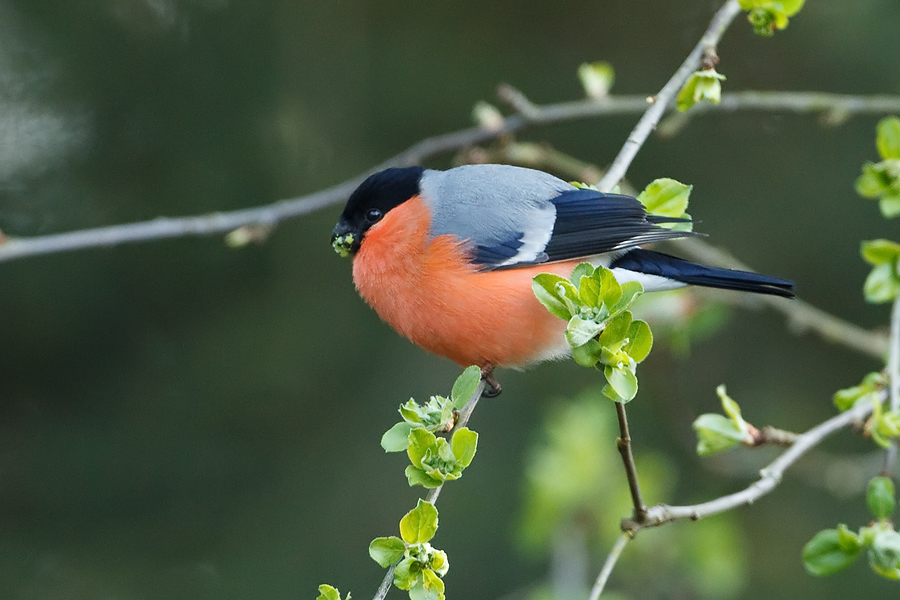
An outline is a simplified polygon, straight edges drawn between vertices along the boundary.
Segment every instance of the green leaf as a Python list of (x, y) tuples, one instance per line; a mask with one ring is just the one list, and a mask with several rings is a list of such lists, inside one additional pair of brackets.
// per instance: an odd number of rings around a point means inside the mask
[(412, 426), (406, 421), (397, 423), (384, 433), (381, 439), (381, 446), (387, 452), (398, 452), (406, 450), (409, 446), (409, 436)]
[(408, 485), (411, 487), (418, 485), (428, 489), (437, 488), (443, 484), (443, 480), (432, 477), (424, 470), (413, 465), (408, 465), (404, 472), (408, 480)]
[(594, 99), (599, 99), (607, 96), (610, 89), (614, 81), (614, 70), (608, 62), (602, 61), (601, 62), (587, 63), (581, 64), (578, 69), (578, 76), (587, 97)]
[(640, 363), (646, 358), (652, 348), (653, 338), (651, 330), (648, 324), (641, 320), (635, 320), (630, 324), (628, 335), (629, 341), (624, 348), (635, 363)]
[(380, 537), (376, 538), (370, 543), (369, 550), (370, 557), (384, 569), (398, 562), (404, 555), (406, 548), (405, 542), (394, 535), (389, 537)]
[(726, 415), (734, 422), (737, 427), (745, 433), (747, 430), (745, 421), (742, 419), (741, 412), (739, 405), (732, 399), (728, 396), (725, 384), (721, 384), (716, 388), (716, 392), (719, 397)]
[(453, 434), (451, 444), (453, 453), (459, 465), (463, 468), (468, 467), (471, 463), (476, 452), (478, 435), (477, 433), (465, 427), (459, 429)]
[(866, 497), (868, 506), (871, 512), (876, 519), (883, 520), (889, 519), (895, 509), (896, 502), (894, 485), (890, 477), (874, 477), (869, 483)]
[(679, 111), (685, 111), (690, 108), (696, 103), (702, 101), (708, 101), (718, 105), (721, 95), (721, 81), (726, 78), (713, 69), (708, 69), (700, 71), (695, 71), (680, 90), (676, 98), (676, 106)]
[(409, 435), (409, 440), (410, 444), (407, 450), (408, 455), (413, 465), (419, 468), (423, 468), (422, 461), (425, 457), (428, 449), (434, 447), (437, 443), (437, 439), (434, 434), (423, 429), (413, 429)]
[(698, 436), (697, 451), (698, 455), (705, 456), (724, 451), (743, 444), (746, 438), (746, 432), (737, 426), (734, 421), (720, 414), (708, 413), (699, 416), (693, 423), (693, 427)]
[(622, 296), (622, 289), (611, 270), (601, 266), (596, 268), (592, 277), (601, 284), (600, 298), (607, 307), (612, 306), (619, 302)]
[(461, 410), (474, 394), (481, 380), (481, 369), (477, 366), (468, 366), (456, 380), (453, 386), (451, 394), (454, 407)]
[[(316, 600), (341, 600), (340, 594), (337, 588), (327, 584), (323, 584), (318, 587), (319, 595)], [(350, 596), (348, 592), (347, 600), (349, 600)]]
[(600, 282), (591, 277), (581, 277), (578, 286), (578, 295), (581, 306), (594, 307), (599, 306), (601, 287)]
[(900, 159), (900, 119), (896, 116), (890, 116), (882, 119), (878, 124), (876, 128), (877, 134), (876, 143), (879, 153), (883, 159)]
[(606, 325), (598, 339), (601, 345), (611, 349), (618, 349), (623, 341), (628, 335), (632, 321), (632, 314), (626, 311), (607, 321)]
[(870, 559), (873, 566), (877, 566), (880, 570), (890, 572), (896, 569), (900, 566), (900, 533), (893, 530), (881, 530), (876, 534), (871, 548)]
[(890, 179), (880, 166), (870, 162), (868, 162), (863, 165), (861, 174), (855, 183), (855, 188), (858, 194), (867, 198), (876, 198), (888, 191), (891, 183)]
[(607, 365), (604, 370), (604, 374), (610, 386), (621, 399), (622, 403), (626, 403), (632, 400), (636, 395), (638, 388), (638, 384), (637, 379), (633, 372), (627, 367), (622, 367)]
[(900, 245), (892, 241), (884, 239), (878, 239), (874, 240), (864, 241), (861, 244), (861, 254), (865, 261), (876, 266), (887, 263), (895, 263), (900, 257)]
[(430, 564), (431, 569), (435, 571), (440, 576), (445, 576), (449, 569), (449, 562), (446, 553), (440, 550), (434, 550), (431, 557)]
[(900, 293), (900, 277), (898, 277), (896, 265), (891, 263), (885, 263), (879, 265), (872, 269), (865, 282), (863, 290), (866, 301), (872, 303), (883, 303), (892, 302)]
[(578, 316), (575, 316), (570, 319), (565, 332), (566, 338), (569, 344), (573, 347), (577, 347), (585, 344), (603, 330), (603, 325), (592, 320), (584, 319)]
[(809, 573), (819, 576), (829, 575), (847, 567), (855, 561), (859, 555), (861, 549), (850, 549), (842, 545), (842, 537), (836, 529), (829, 529), (818, 532), (804, 547), (802, 554), (804, 566)]
[(410, 600), (444, 600), (444, 582), (430, 569), (424, 569), (421, 574), (421, 578), (417, 582), (409, 591)]
[(400, 531), (402, 539), (408, 544), (415, 544), (424, 543), (430, 541), (435, 534), (438, 527), (438, 511), (432, 503), (419, 499), (416, 508), (407, 513), (400, 521)]
[(630, 281), (621, 284), (622, 296), (615, 305), (611, 308), (611, 312), (614, 313), (623, 311), (629, 308), (637, 298), (639, 296), (643, 293), (643, 286), (638, 282), (634, 281)]
[(582, 277), (590, 277), (593, 273), (595, 269), (590, 263), (579, 263), (573, 270), (570, 277), (571, 282), (580, 290), (580, 281)]
[(838, 542), (841, 548), (845, 551), (852, 552), (860, 550), (862, 546), (861, 536), (851, 531), (843, 524), (839, 524), (837, 528), (838, 536)]
[(396, 587), (403, 590), (410, 590), (420, 578), (419, 561), (411, 557), (407, 557), (395, 566), (393, 583)]
[(572, 313), (558, 291), (558, 286), (565, 284), (572, 286), (570, 282), (557, 275), (548, 273), (541, 273), (534, 277), (532, 283), (533, 292), (536, 297), (547, 310), (552, 314), (557, 317), (568, 321), (572, 317)]
[(603, 347), (596, 339), (592, 339), (582, 345), (573, 347), (572, 354), (574, 361), (581, 366), (588, 367), (593, 367), (599, 362)]
[(687, 209), (692, 186), (683, 184), (673, 179), (661, 178), (652, 182), (636, 197), (644, 206), (649, 214), (668, 217), (683, 218)]
[(896, 193), (889, 193), (882, 196), (879, 202), (879, 207), (882, 214), (885, 218), (892, 218), (900, 215), (900, 192)]

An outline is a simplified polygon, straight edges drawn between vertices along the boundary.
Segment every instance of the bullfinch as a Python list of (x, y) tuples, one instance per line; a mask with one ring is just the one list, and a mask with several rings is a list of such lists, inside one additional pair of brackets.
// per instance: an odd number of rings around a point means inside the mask
[(533, 295), (531, 281), (537, 273), (548, 272), (568, 277), (576, 265), (584, 261), (610, 268), (619, 282), (639, 281), (648, 293), (691, 285), (793, 297), (793, 282), (754, 273), (704, 266), (640, 247), (644, 244), (697, 234), (660, 226), (675, 219), (650, 215), (636, 198), (578, 188), (545, 172), (514, 166), (486, 164), (462, 166), (444, 171), (414, 167), (386, 169), (370, 176), (351, 194), (332, 235), (333, 248), (342, 256), (353, 256), (352, 276), (360, 296), (393, 328), (420, 347), (464, 365), (478, 365), (488, 377), (494, 367), (522, 367), (571, 353), (564, 336), (566, 323), (549, 313)]

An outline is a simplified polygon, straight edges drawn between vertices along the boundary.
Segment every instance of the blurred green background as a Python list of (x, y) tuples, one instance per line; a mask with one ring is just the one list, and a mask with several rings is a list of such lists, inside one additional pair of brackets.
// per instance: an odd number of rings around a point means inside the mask
[[(391, 534), (418, 494), (406, 486), (402, 458), (380, 452), (379, 435), (397, 420), (397, 404), (448, 391), (459, 369), (412, 346), (379, 321), (354, 293), (348, 265), (328, 245), (339, 206), (281, 224), (266, 244), (232, 251), (217, 239), (177, 240), (0, 263), (0, 597), (14, 599), (315, 598), (317, 584), (327, 582), (362, 599), (372, 594), (383, 574), (365, 550), (374, 536)], [(0, 5), (0, 229), (9, 235), (35, 235), (145, 219), (242, 208), (315, 191), (361, 173), (424, 137), (468, 126), (474, 102), (493, 99), (496, 83), (509, 81), (540, 103), (580, 98), (576, 70), (581, 61), (609, 60), (618, 70), (614, 92), (652, 94), (660, 88), (703, 32), (719, 1), (414, 2), (259, 0), (1, 0)], [(851, 186), (863, 161), (876, 159), (873, 115), (825, 129), (812, 117), (746, 113), (704, 116), (671, 141), (651, 139), (628, 172), (636, 187), (664, 175), (695, 185), (690, 211), (706, 234), (760, 271), (796, 280), (800, 297), (870, 328), (887, 322), (887, 308), (864, 305), (860, 290), (867, 268), (858, 256), (859, 240), (898, 234)], [(713, 388), (724, 381), (752, 422), (802, 430), (832, 414), (831, 394), (881, 365), (809, 335), (794, 335), (775, 313), (736, 312), (713, 337), (694, 343), (685, 357), (658, 346), (640, 371), (642, 391), (630, 412), (636, 445), (663, 480), (653, 501), (692, 502), (742, 488), (754, 474), (740, 459), (700, 460), (693, 453), (692, 419), (719, 406)], [(718, 522), (728, 564), (685, 561), (698, 533), (689, 522), (640, 535), (635, 556), (663, 548), (670, 558), (625, 562), (610, 585), (634, 598), (831, 598), (897, 595), (896, 585), (875, 578), (863, 563), (825, 580), (805, 575), (798, 554), (815, 532), (843, 520), (855, 528), (869, 519), (857, 487), (873, 473), (854, 461), (835, 463), (822, 454), (805, 462), (773, 495)], [(595, 384), (597, 375), (567, 362), (499, 374), (505, 393), (480, 405), (471, 425), (482, 434), (478, 456), (464, 479), (446, 488), (440, 499), (441, 529), (433, 542), (450, 554), (450, 598), (519, 598), (548, 577), (546, 552), (523, 543), (519, 517), (527, 502), (524, 476), (548, 418), (560, 418), (567, 401)], [(900, 4), (895, 0), (813, 1), (774, 39), (757, 38), (741, 16), (718, 48), (727, 89), (814, 90), (854, 93), (900, 93)], [(523, 135), (600, 165), (610, 162), (637, 118), (592, 119), (532, 130)], [(825, 448), (863, 457), (875, 447), (845, 433)], [(613, 532), (624, 507), (598, 497), (602, 531)], [(593, 575), (610, 539), (602, 535), (588, 564)], [(602, 431), (600, 445), (615, 457), (613, 435)], [(693, 584), (678, 559), (703, 571)], [(749, 459), (757, 468), (774, 455), (765, 449)], [(729, 576), (734, 585), (702, 587)], [(428, 164), (447, 167), (448, 155)]]

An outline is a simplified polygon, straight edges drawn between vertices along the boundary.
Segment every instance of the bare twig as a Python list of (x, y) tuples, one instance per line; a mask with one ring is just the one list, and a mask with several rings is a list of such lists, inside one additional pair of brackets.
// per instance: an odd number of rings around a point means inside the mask
[(767, 445), (776, 445), (789, 447), (795, 443), (799, 436), (799, 434), (770, 426), (766, 426), (761, 429), (752, 428), (751, 432), (753, 440), (751, 446), (756, 447)]
[(604, 176), (598, 184), (600, 191), (609, 191), (624, 177), (627, 170), (636, 155), (657, 124), (671, 102), (692, 73), (698, 68), (701, 58), (708, 47), (715, 47), (727, 28), (741, 10), (737, 0), (727, 0), (714, 16), (701, 39), (675, 73), (656, 96), (652, 105), (646, 111), (627, 139), (619, 153)]
[[(527, 119), (522, 113), (505, 117), (501, 128), (494, 130), (473, 127), (424, 139), (365, 173), (332, 187), (307, 195), (262, 206), (235, 211), (174, 218), (162, 217), (148, 221), (116, 225), (43, 236), (21, 237), (0, 234), (0, 262), (47, 254), (182, 237), (222, 235), (246, 225), (261, 225), (270, 229), (283, 220), (303, 215), (343, 202), (368, 174), (387, 167), (416, 164), (436, 155), (487, 141), (502, 135), (518, 131), (530, 125), (542, 125), (587, 118), (632, 114), (646, 111), (647, 96), (608, 96), (604, 98), (544, 105), (527, 104), (530, 108)], [(724, 93), (719, 106), (706, 103), (695, 105), (690, 114), (744, 110), (786, 111), (800, 113), (836, 111), (846, 115), (863, 113), (880, 114), (900, 111), (900, 96), (861, 96), (830, 94), (819, 92), (749, 92)]]
[[(781, 313), (787, 317), (789, 325), (797, 332), (812, 330), (828, 341), (838, 343), (875, 358), (882, 359), (887, 351), (889, 343), (888, 337), (878, 332), (870, 331), (834, 316), (800, 299), (787, 300), (779, 297), (758, 295), (738, 298), (734, 295), (722, 296), (729, 300), (748, 305), (764, 305)], [(699, 239), (693, 238), (686, 238), (678, 242), (679, 251), (691, 258), (710, 265), (742, 270), (753, 270), (727, 252)]]
[(622, 458), (626, 473), (634, 509), (633, 519), (637, 522), (642, 522), (646, 514), (647, 509), (644, 503), (641, 495), (636, 467), (634, 461), (625, 405), (620, 402), (615, 402), (617, 415), (620, 431), (620, 435), (617, 441), (617, 446)]
[(607, 557), (594, 585), (591, 590), (589, 600), (597, 600), (603, 591), (611, 573), (628, 542), (634, 537), (628, 532), (622, 532), (616, 541)]
[[(889, 382), (889, 389), (890, 409), (895, 412), (900, 411), (900, 296), (894, 302), (892, 309), (891, 322), (891, 341), (888, 354), (887, 371)], [(895, 439), (886, 451), (883, 471), (883, 475), (891, 477), (897, 457), (898, 449), (897, 441)]]
[(892, 411), (900, 411), (900, 298), (897, 298), (894, 302), (892, 309), (891, 326), (891, 341), (887, 369), (889, 378), (890, 400), (890, 406)]
[[(798, 437), (793, 445), (768, 466), (760, 471), (760, 478), (742, 491), (701, 504), (690, 506), (675, 506), (659, 505), (649, 508), (643, 522), (638, 522), (633, 519), (623, 519), (622, 530), (635, 532), (648, 527), (658, 526), (675, 520), (686, 519), (695, 520), (732, 509), (745, 504), (751, 504), (774, 489), (780, 482), (785, 471), (807, 452), (832, 434), (849, 425), (864, 420), (872, 411), (872, 404), (866, 403), (831, 418), (816, 426)], [(882, 394), (877, 401), (883, 402), (887, 394)]]

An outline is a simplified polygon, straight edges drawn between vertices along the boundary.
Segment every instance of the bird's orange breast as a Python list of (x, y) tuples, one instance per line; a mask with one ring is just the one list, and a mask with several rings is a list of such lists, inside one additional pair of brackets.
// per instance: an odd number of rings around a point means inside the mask
[(416, 196), (390, 211), (382, 220), (369, 229), (353, 261), (353, 278), (360, 295), (382, 318), (404, 336), (425, 349), (453, 360), (461, 365), (487, 365), (516, 367), (564, 353), (567, 347), (563, 336), (565, 322), (549, 314), (532, 294), (531, 277), (541, 272), (554, 272), (568, 277), (578, 260), (526, 268), (480, 272), (468, 259), (464, 244), (452, 235), (429, 238), (430, 211), (421, 198)]

